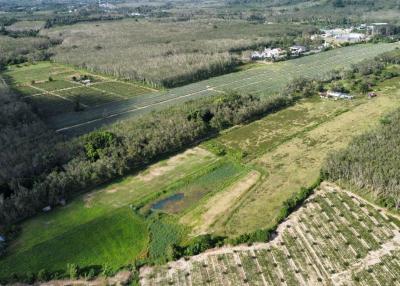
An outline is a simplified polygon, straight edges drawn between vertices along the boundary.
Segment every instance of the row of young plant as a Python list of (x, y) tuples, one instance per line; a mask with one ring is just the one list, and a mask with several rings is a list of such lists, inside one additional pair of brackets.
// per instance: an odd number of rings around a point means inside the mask
[[(141, 279), (156, 284), (175, 284), (179, 282), (183, 285), (211, 283), (217, 285), (248, 283), (252, 285), (262, 285), (264, 280), (271, 284), (306, 285), (315, 282), (323, 283), (330, 279), (331, 275), (347, 270), (370, 252), (381, 248), (383, 244), (392, 239), (394, 233), (398, 231), (398, 227), (391, 225), (393, 218), (387, 217), (377, 210), (346, 194), (335, 191), (319, 195), (307, 202), (294, 225), (288, 224), (276, 244), (265, 249), (241, 250), (235, 250), (231, 253), (209, 255), (200, 260), (194, 259), (187, 263), (192, 266), (184, 269), (176, 268), (171, 269), (166, 266), (156, 267)], [(387, 269), (381, 269), (381, 272), (373, 271), (380, 282), (389, 281), (385, 277), (391, 278), (399, 266), (395, 263), (389, 263), (383, 259), (381, 266), (387, 265)], [(370, 266), (366, 271), (372, 273)]]

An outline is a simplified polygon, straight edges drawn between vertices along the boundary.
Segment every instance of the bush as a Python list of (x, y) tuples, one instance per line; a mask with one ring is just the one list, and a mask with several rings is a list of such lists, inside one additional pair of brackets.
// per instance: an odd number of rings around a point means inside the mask
[(67, 264), (67, 274), (68, 274), (70, 279), (77, 279), (79, 275), (79, 267), (75, 264)]

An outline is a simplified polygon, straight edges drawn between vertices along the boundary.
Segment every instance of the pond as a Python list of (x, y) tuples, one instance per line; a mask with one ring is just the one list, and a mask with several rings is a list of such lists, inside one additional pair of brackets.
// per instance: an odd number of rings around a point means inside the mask
[(164, 209), (164, 207), (171, 203), (177, 202), (183, 199), (184, 197), (184, 193), (179, 193), (172, 195), (151, 205), (151, 209), (157, 209), (155, 210)]

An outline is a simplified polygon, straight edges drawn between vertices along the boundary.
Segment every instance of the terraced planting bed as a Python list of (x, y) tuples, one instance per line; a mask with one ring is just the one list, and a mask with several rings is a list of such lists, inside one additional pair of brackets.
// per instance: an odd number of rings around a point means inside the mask
[(210, 251), (200, 255), (184, 259), (161, 266), (141, 268), (141, 286), (155, 285), (375, 285), (378, 279), (381, 285), (399, 285), (400, 279), (399, 255), (400, 251), (400, 222), (398, 218), (352, 194), (332, 184), (324, 182), (299, 210), (295, 212), (278, 228), (276, 237), (272, 242), (248, 246), (226, 247)]
[(235, 90), (239, 92), (258, 94), (265, 96), (270, 96), (278, 92), (292, 79), (298, 77), (320, 78), (333, 69), (345, 68), (364, 59), (371, 58), (379, 54), (393, 49), (400, 46), (397, 42), (392, 44), (373, 44), (357, 45), (333, 50), (326, 52), (289, 61), (265, 65), (238, 72), (216, 77), (210, 79), (165, 91), (154, 92), (136, 97), (123, 102), (115, 102), (108, 104), (106, 111), (103, 106), (90, 109), (78, 115), (74, 113), (68, 113), (51, 119), (55, 129), (70, 134), (83, 134), (87, 128), (92, 129), (114, 121), (130, 117), (178, 103), (197, 98), (215, 95), (226, 90)]

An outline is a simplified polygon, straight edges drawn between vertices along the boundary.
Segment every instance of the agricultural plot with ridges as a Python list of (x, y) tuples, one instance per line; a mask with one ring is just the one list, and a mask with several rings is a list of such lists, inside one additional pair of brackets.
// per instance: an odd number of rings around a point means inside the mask
[[(77, 116), (80, 115), (74, 111), (79, 102), (80, 109), (90, 109), (96, 106), (101, 106), (107, 103), (125, 100), (129, 98), (133, 98), (141, 94), (154, 92), (154, 90), (136, 83), (125, 82), (85, 71), (62, 65), (48, 62), (39, 62), (41, 63), (20, 65), (10, 67), (4, 74), (4, 75), (15, 89), (35, 107), (39, 114), (46, 118), (53, 116), (58, 116), (63, 113), (71, 112)], [(85, 79), (89, 79), (90, 83), (85, 83)]]
[(391, 44), (372, 44), (358, 45), (337, 49), (314, 55), (279, 63), (271, 64), (213, 78), (162, 92), (155, 92), (133, 98), (122, 103), (112, 103), (107, 106), (107, 111), (102, 107), (91, 109), (77, 115), (73, 113), (65, 114), (52, 119), (53, 127), (61, 132), (73, 134), (79, 134), (84, 133), (86, 129), (92, 129), (111, 122), (154, 110), (196, 98), (215, 95), (226, 90), (235, 90), (241, 92), (258, 94), (269, 96), (278, 92), (292, 79), (298, 77), (320, 78), (330, 71), (337, 68), (345, 68), (364, 59), (371, 58), (383, 52), (399, 47), (398, 43)]
[(400, 268), (398, 262), (400, 250), (400, 222), (398, 218), (352, 194), (329, 183), (323, 183), (298, 211), (294, 212), (277, 230), (278, 236), (270, 242), (248, 246), (226, 247), (214, 250), (192, 257), (167, 264), (169, 265), (142, 268), (140, 277), (142, 286), (159, 285), (348, 285), (379, 285), (376, 281), (383, 285), (399, 285), (400, 277)]

